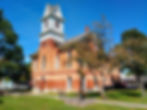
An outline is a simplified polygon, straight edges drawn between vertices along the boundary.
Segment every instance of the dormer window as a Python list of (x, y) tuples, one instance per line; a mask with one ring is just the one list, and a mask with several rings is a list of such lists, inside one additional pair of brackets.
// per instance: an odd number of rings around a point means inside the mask
[(71, 56), (71, 51), (68, 51), (67, 55), (68, 53), (68, 59), (71, 59), (72, 55)]

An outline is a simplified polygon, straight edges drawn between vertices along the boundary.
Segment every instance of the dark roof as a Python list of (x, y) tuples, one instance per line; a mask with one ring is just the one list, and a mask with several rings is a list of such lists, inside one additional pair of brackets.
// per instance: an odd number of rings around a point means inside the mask
[(76, 42), (78, 42), (82, 40), (87, 37), (89, 37), (87, 36), (94, 33), (90, 32), (87, 32), (85, 33), (84, 33), (72, 38), (72, 39), (66, 41), (59, 46), (61, 47), (59, 48), (64, 49)]

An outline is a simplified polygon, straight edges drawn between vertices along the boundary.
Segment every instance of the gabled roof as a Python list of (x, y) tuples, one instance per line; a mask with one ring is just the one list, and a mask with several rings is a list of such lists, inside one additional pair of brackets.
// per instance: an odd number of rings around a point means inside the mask
[(60, 45), (60, 48), (64, 49), (63, 48), (68, 46), (76, 42), (78, 42), (82, 40), (87, 37), (89, 37), (87, 36), (94, 33), (91, 32), (86, 32), (84, 33), (72, 38), (72, 39), (66, 41)]
[(89, 34), (91, 33), (89, 32), (85, 33), (84, 33), (72, 38), (73, 39), (70, 39), (64, 42), (66, 43), (63, 44), (68, 44), (74, 42), (76, 42), (82, 39), (88, 35)]

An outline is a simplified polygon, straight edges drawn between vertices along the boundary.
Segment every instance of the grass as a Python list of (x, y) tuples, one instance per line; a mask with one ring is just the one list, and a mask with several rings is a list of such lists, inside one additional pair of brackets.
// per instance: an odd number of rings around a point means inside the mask
[[(106, 97), (107, 99), (116, 100), (128, 102), (132, 102), (137, 103), (147, 104), (147, 95), (142, 97), (140, 91), (138, 90), (131, 90), (121, 89), (123, 90), (119, 89), (121, 90), (112, 90), (106, 91)], [(93, 98), (93, 97), (97, 98), (101, 98), (99, 93), (95, 92), (91, 93), (86, 94), (86, 98)], [(75, 97), (79, 95), (75, 93), (74, 93), (70, 93), (66, 95), (69, 97)]]
[(117, 100), (128, 102), (133, 102), (147, 104), (147, 95), (145, 96), (141, 96), (141, 94), (139, 90), (111, 90), (106, 92), (106, 96), (108, 99), (112, 99)]
[(134, 109), (136, 108), (132, 109), (128, 108), (120, 107), (114, 105), (108, 106), (110, 105), (94, 104), (89, 106), (83, 107), (76, 107), (64, 104), (64, 102), (54, 99), (50, 98), (46, 96), (5, 96), (1, 98), (0, 105), (0, 110), (146, 110), (144, 109)]

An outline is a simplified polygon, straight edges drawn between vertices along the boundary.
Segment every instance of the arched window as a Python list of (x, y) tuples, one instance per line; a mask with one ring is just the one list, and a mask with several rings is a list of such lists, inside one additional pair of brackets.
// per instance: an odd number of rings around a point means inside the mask
[(46, 57), (44, 55), (42, 58), (42, 69), (45, 69), (46, 67)]
[(68, 57), (67, 66), (69, 69), (72, 65), (72, 58), (71, 51), (68, 51), (67, 55), (68, 53)]
[(60, 24), (60, 22), (58, 21), (54, 22), (56, 23), (56, 28), (58, 28)]
[(98, 80), (97, 76), (95, 76), (93, 77), (94, 85), (94, 89), (96, 89), (97, 91), (98, 87)]
[(58, 69), (60, 64), (59, 60), (59, 56), (56, 56), (55, 61), (55, 68)]
[(67, 89), (70, 90), (72, 89), (72, 79), (73, 78), (69, 77), (67, 79)]

